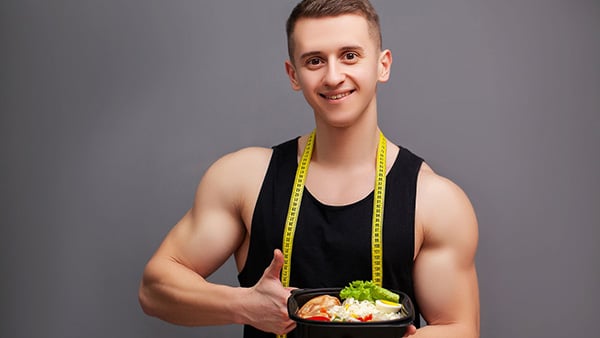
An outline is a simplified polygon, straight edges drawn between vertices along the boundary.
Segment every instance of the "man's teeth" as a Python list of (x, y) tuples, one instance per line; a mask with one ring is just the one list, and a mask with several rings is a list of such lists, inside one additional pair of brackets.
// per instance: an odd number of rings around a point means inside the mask
[(344, 92), (346, 93), (342, 93), (331, 96), (326, 96), (327, 99), (333, 100), (337, 100), (347, 96), (351, 94), (351, 92)]

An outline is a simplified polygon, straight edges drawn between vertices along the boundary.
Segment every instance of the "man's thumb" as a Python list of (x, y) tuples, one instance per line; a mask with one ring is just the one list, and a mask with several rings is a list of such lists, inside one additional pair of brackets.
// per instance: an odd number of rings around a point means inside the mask
[(265, 271), (265, 276), (270, 278), (279, 279), (280, 277), (280, 273), (284, 262), (284, 258), (283, 254), (279, 249), (275, 249), (273, 259), (270, 264)]

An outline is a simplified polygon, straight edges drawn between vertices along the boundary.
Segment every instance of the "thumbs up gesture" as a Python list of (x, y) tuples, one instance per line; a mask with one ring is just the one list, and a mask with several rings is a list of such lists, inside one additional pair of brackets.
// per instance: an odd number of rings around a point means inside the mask
[(279, 282), (280, 275), (284, 262), (284, 258), (283, 254), (279, 249), (275, 249), (273, 259), (270, 264), (265, 270), (261, 279), (261, 280), (266, 279), (272, 280), (273, 279)]
[(277, 334), (285, 334), (295, 328), (296, 324), (289, 317), (287, 311), (287, 300), (290, 294), (292, 288), (284, 288), (279, 278), (284, 261), (283, 253), (279, 249), (275, 249), (273, 259), (270, 264), (265, 270), (261, 278), (254, 286), (249, 289), (249, 295), (246, 305), (241, 313), (246, 317), (244, 322), (255, 327), (260, 330)]

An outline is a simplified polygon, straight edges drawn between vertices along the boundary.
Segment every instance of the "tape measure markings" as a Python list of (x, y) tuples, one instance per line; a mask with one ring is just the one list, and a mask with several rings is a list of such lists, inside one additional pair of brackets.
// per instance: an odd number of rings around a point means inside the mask
[(382, 286), (382, 237), (383, 215), (385, 194), (386, 176), (386, 155), (387, 151), (386, 142), (384, 135), (380, 133), (379, 143), (378, 141), (376, 179), (374, 191), (373, 216), (372, 219), (372, 278), (374, 283), (379, 286)]
[(301, 201), (304, 189), (305, 181), (314, 145), (314, 141), (316, 132), (314, 130), (309, 136), (296, 172), (293, 186), (293, 190), (288, 209), (285, 226), (282, 250), (284, 257), (284, 264), (282, 268), (281, 279), (282, 284), (285, 288), (289, 286), (290, 279), (291, 259), (294, 235)]

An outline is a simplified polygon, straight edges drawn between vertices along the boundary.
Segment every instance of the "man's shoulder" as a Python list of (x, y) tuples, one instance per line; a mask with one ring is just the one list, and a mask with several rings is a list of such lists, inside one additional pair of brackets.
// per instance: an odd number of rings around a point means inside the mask
[(426, 163), (423, 163), (419, 172), (417, 188), (417, 200), (416, 215), (419, 225), (423, 227), (423, 231), (435, 237), (439, 236), (450, 238), (465, 232), (470, 233), (476, 233), (477, 229), (477, 223), (472, 205), (467, 195), (460, 186), (448, 178), (438, 174)]
[(248, 200), (257, 193), (261, 185), (268, 167), (272, 151), (270, 148), (257, 147), (247, 147), (225, 154), (213, 163), (210, 166), (203, 176), (197, 190), (198, 196), (210, 196), (209, 199), (225, 201), (234, 205), (238, 205)]
[(255, 146), (247, 147), (228, 153), (223, 157), (229, 157), (229, 159), (233, 161), (260, 160), (268, 160), (272, 153), (272, 148), (263, 147)]
[(418, 175), (418, 190), (423, 196), (425, 198), (429, 200), (433, 199), (437, 196), (448, 197), (448, 195), (459, 194), (465, 194), (458, 185), (448, 178), (437, 173), (425, 162), (423, 162), (420, 167)]
[(224, 174), (231, 174), (235, 175), (240, 174), (245, 174), (246, 177), (250, 175), (255, 171), (261, 171), (265, 169), (269, 162), (273, 151), (271, 148), (261, 147), (246, 147), (226, 154), (213, 163), (209, 169), (208, 173), (219, 175), (219, 173)]

